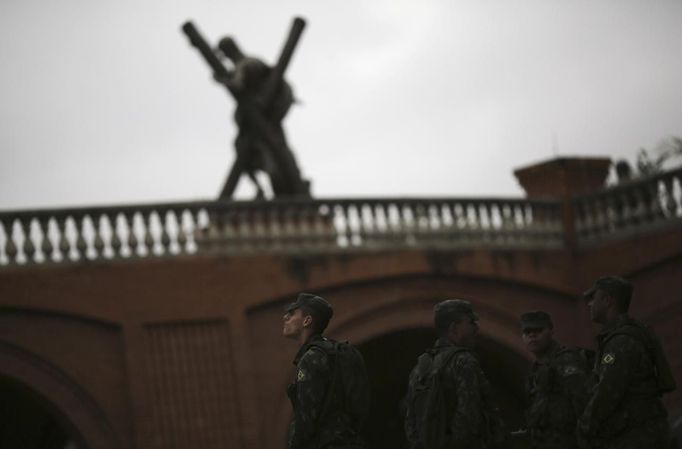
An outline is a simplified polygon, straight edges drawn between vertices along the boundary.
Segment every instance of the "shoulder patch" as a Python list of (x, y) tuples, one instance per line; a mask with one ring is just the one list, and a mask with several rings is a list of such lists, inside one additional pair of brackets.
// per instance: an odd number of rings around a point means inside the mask
[(577, 368), (574, 366), (569, 365), (564, 368), (563, 373), (564, 376), (569, 376), (579, 372), (578, 368)]
[(299, 369), (297, 373), (297, 381), (300, 381), (298, 382), (305, 380), (306, 378), (305, 372), (301, 369)]
[(613, 364), (615, 361), (615, 355), (612, 353), (606, 353), (602, 358), (601, 363), (604, 364)]

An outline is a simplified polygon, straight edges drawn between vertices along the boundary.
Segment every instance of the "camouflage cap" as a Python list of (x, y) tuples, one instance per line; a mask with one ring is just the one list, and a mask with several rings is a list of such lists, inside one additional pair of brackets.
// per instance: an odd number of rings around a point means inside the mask
[(586, 300), (590, 300), (595, 293), (599, 290), (602, 290), (615, 297), (625, 297), (629, 298), (631, 296), (633, 288), (632, 284), (628, 281), (621, 277), (615, 276), (605, 276), (597, 279), (591, 288), (583, 293)]
[(299, 308), (305, 309), (313, 314), (320, 319), (327, 321), (333, 316), (333, 308), (325, 299), (317, 295), (309, 293), (300, 293), (297, 298), (296, 301), (290, 304), (285, 308), (286, 312), (290, 312)]
[(434, 321), (437, 328), (444, 327), (463, 316), (467, 316), (476, 321), (480, 319), (473, 310), (471, 303), (465, 300), (455, 299), (448, 299), (439, 303), (434, 306)]
[(553, 323), (550, 315), (543, 311), (530, 311), (522, 314), (520, 318), (521, 330), (525, 331), (529, 329), (538, 329), (553, 328)]

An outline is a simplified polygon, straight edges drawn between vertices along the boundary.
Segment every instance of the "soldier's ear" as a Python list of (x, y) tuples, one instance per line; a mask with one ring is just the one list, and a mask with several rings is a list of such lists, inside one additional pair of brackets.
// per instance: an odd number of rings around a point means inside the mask
[(608, 308), (615, 306), (617, 307), (617, 304), (615, 299), (612, 294), (608, 294), (604, 293), (602, 299), (605, 301)]
[(304, 327), (308, 327), (312, 326), (313, 319), (311, 315), (306, 315), (303, 320), (303, 325)]
[(448, 335), (455, 335), (457, 331), (457, 327), (458, 323), (457, 321), (453, 321), (449, 324), (448, 329)]

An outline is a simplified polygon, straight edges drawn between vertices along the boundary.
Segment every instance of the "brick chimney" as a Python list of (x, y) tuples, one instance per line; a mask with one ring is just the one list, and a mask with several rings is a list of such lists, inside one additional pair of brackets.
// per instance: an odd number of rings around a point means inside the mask
[(611, 158), (565, 157), (562, 157), (521, 168), (513, 172), (526, 192), (527, 198), (567, 198), (574, 195), (589, 193), (604, 187), (611, 163)]
[(562, 202), (562, 216), (564, 240), (568, 248), (576, 249), (577, 245), (575, 222), (575, 213), (572, 200), (573, 196), (592, 192), (604, 187), (611, 163), (610, 158), (596, 158), (562, 157), (515, 170), (514, 173), (522, 187), (525, 189), (527, 197), (533, 199), (554, 199)]

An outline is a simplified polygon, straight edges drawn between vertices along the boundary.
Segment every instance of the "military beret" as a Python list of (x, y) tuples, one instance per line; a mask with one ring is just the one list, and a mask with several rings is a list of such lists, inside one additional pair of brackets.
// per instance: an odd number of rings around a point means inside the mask
[(530, 311), (522, 314), (520, 318), (521, 328), (522, 331), (525, 331), (529, 329), (536, 329), (553, 328), (553, 323), (550, 315), (543, 311)]
[(589, 301), (598, 290), (606, 291), (605, 292), (612, 296), (629, 298), (632, 294), (633, 286), (629, 281), (617, 276), (605, 276), (597, 279), (591, 288), (583, 293), (583, 296)]
[(458, 299), (448, 299), (436, 304), (434, 308), (434, 320), (437, 327), (443, 327), (448, 325), (453, 321), (463, 316), (467, 316), (474, 320), (479, 320), (479, 318), (475, 313), (470, 302)]
[(333, 308), (325, 299), (317, 295), (306, 293), (300, 293), (297, 298), (296, 301), (290, 304), (285, 308), (286, 312), (290, 312), (299, 308), (302, 308), (312, 313), (315, 317), (327, 321), (333, 316)]

